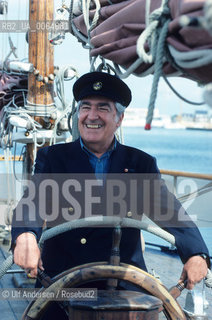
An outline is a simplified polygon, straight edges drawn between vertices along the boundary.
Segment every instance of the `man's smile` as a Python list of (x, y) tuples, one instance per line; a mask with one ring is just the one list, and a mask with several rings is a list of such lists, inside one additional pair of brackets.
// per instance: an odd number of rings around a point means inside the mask
[(86, 127), (90, 129), (98, 129), (103, 127), (103, 125), (99, 124), (85, 124)]

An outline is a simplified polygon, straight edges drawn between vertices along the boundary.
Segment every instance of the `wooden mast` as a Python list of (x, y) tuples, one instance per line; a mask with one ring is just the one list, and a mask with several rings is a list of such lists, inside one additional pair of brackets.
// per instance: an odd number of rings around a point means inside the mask
[[(46, 83), (43, 81), (38, 81), (39, 77), (41, 79), (47, 77), (51, 74), (54, 74), (54, 50), (48, 39), (49, 30), (44, 26), (48, 26), (48, 22), (53, 21), (54, 0), (29, 0), (29, 15), (30, 29), (28, 38), (29, 46), (29, 62), (33, 64), (34, 68), (40, 72), (37, 76), (33, 73), (29, 74), (28, 83), (28, 95), (27, 99), (30, 105), (39, 105), (43, 105), (43, 106), (52, 104), (54, 99), (54, 89), (53, 80)], [(31, 143), (27, 145), (26, 173), (31, 173), (33, 161), (33, 144)], [(35, 120), (42, 124), (43, 122), (42, 117), (35, 117)]]

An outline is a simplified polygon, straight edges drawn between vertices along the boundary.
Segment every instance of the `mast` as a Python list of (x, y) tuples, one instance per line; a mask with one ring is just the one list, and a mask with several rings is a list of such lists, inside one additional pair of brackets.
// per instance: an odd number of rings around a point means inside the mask
[[(34, 73), (29, 73), (28, 84), (28, 97), (27, 95), (28, 104), (36, 109), (36, 107), (41, 108), (45, 111), (45, 106), (53, 105), (54, 89), (54, 81), (49, 79), (49, 75), (54, 75), (54, 50), (48, 39), (48, 23), (53, 20), (54, 0), (29, 0), (29, 19), (30, 27), (28, 39), (29, 45), (29, 62), (32, 63), (35, 69)], [(31, 173), (33, 162), (33, 151), (34, 147), (33, 143), (27, 144), (26, 165), (26, 173)], [(42, 125), (44, 122), (41, 116), (35, 116), (35, 120)]]

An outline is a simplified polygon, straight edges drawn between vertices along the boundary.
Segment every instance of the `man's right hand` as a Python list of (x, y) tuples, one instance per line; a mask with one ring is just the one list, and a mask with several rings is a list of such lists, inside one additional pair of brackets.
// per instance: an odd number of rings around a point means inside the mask
[(39, 249), (35, 235), (29, 232), (27, 232), (19, 235), (16, 240), (16, 243), (14, 251), (14, 263), (26, 270), (26, 271), (31, 277), (35, 278), (37, 276), (37, 272), (38, 266), (41, 270), (45, 270), (44, 269), (42, 265), (42, 261), (40, 255), (40, 249)]

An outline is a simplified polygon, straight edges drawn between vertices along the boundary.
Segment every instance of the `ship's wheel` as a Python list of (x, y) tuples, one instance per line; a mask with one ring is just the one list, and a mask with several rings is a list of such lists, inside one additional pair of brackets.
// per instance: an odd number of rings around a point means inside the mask
[[(128, 282), (138, 287), (139, 292), (135, 292), (135, 295), (142, 291), (139, 289), (144, 289), (145, 293), (157, 298), (156, 300), (160, 302), (157, 306), (158, 312), (162, 310), (168, 319), (186, 320), (185, 315), (178, 303), (160, 281), (145, 271), (129, 264), (119, 263), (119, 259), (111, 254), (110, 262), (95, 262), (77, 266), (65, 271), (59, 275), (56, 276), (48, 287), (41, 288), (39, 292), (39, 297), (31, 302), (28, 306), (23, 315), (22, 320), (26, 320), (30, 319), (37, 320), (41, 318), (53, 301), (49, 299), (42, 298), (51, 296), (56, 297), (58, 291), (67, 288), (76, 288), (93, 281), (108, 279), (108, 283), (115, 283), (110, 279), (115, 279)], [(120, 227), (114, 227), (112, 253), (119, 251), (119, 245), (121, 236)], [(67, 306), (67, 300), (65, 304), (61, 301), (57, 302), (64, 307), (70, 310)], [(119, 291), (117, 290), (112, 290), (114, 298)], [(95, 309), (99, 307), (97, 302)], [(93, 286), (88, 285), (88, 288)]]

